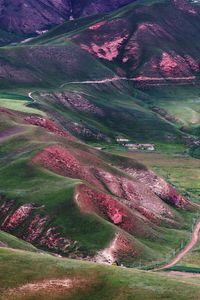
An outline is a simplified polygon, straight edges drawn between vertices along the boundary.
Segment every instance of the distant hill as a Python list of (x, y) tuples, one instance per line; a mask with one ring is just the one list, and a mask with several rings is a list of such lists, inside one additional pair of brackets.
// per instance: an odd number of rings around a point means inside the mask
[(77, 0), (42, 0), (38, 1), (30, 0), (0, 0), (0, 28), (8, 32), (20, 34), (29, 34), (38, 33), (41, 31), (49, 29), (56, 25), (60, 24), (69, 19), (76, 18), (111, 11), (129, 3), (135, 0), (111, 0), (113, 1), (99, 0), (91, 1), (85, 0), (81, 1)]

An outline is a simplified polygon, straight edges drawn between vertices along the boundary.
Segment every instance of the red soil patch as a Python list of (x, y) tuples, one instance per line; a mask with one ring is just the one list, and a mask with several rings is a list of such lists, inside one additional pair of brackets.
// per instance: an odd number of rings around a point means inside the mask
[(5, 113), (13, 116), (16, 114), (14, 113), (8, 109), (4, 108), (0, 108), (0, 113)]
[(127, 36), (126, 34), (125, 36), (121, 36), (115, 37), (112, 41), (106, 42), (103, 44), (101, 45), (95, 44), (93, 41), (90, 46), (89, 46), (85, 44), (80, 44), (81, 48), (95, 55), (99, 58), (102, 58), (111, 61), (119, 55), (119, 49), (123, 42), (126, 40)]
[(173, 72), (178, 66), (178, 64), (175, 58), (171, 57), (168, 53), (163, 53), (161, 62), (160, 63), (160, 67), (164, 72), (169, 73)]
[(164, 77), (175, 77), (179, 78), (183, 77), (190, 77), (192, 76), (192, 72), (198, 72), (199, 70), (199, 62), (192, 58), (192, 57), (188, 55), (181, 57), (183, 56), (178, 55), (175, 53), (171, 53), (163, 52), (160, 62), (159, 66), (162, 73)]
[[(94, 184), (100, 188), (104, 188), (103, 187), (99, 181), (95, 178), (90, 170), (90, 166), (88, 166), (79, 161), (73, 154), (66, 149), (58, 145), (54, 145), (46, 148), (41, 152), (33, 158), (31, 162), (34, 164), (40, 165), (62, 176), (64, 176), (79, 179), (88, 181), (90, 183)], [(83, 155), (87, 156), (87, 153), (83, 152), (82, 151)], [(91, 162), (93, 157), (92, 155), (90, 162)]]
[(34, 208), (35, 207), (31, 204), (24, 204), (24, 205), (18, 208), (11, 216), (9, 214), (6, 218), (3, 223), (1, 227), (2, 228), (7, 231), (11, 231), (20, 225), (29, 215)]
[(174, 222), (174, 214), (166, 204), (147, 187), (136, 181), (132, 181), (124, 177), (119, 176), (115, 176), (108, 172), (98, 169), (96, 171), (96, 176), (107, 188), (110, 192), (118, 197), (120, 197), (120, 201), (126, 205), (130, 209), (136, 210), (150, 221), (156, 224), (160, 224), (161, 220), (169, 222)]
[(98, 29), (103, 26), (108, 22), (106, 21), (102, 21), (100, 22), (99, 22), (95, 24), (90, 26), (89, 28), (90, 30), (94, 30)]
[(84, 176), (84, 172), (79, 162), (69, 151), (62, 147), (58, 145), (54, 145), (46, 148), (32, 159), (32, 163), (34, 164), (41, 165), (46, 168), (60, 175), (75, 178), (81, 178)]
[(115, 237), (111, 242), (108, 247), (100, 251), (99, 251), (94, 260), (97, 262), (102, 263), (107, 263), (111, 264), (121, 259), (119, 258), (123, 256), (127, 257), (127, 255), (132, 257), (134, 256), (135, 258), (138, 254), (132, 241), (128, 240), (128, 239), (124, 234), (120, 232), (121, 233), (117, 233)]
[(32, 242), (36, 240), (41, 234), (44, 230), (46, 224), (48, 220), (48, 217), (41, 217), (40, 215), (36, 215), (32, 220), (30, 224), (29, 224), (25, 234), (24, 233), (23, 239), (24, 239), (29, 242)]
[(192, 204), (189, 201), (176, 191), (176, 189), (174, 188), (163, 179), (155, 174), (155, 173), (149, 170), (140, 170), (129, 168), (128, 167), (125, 171), (134, 177), (147, 187), (160, 198), (165, 201), (179, 208), (185, 209), (189, 209), (192, 208)]
[[(75, 149), (74, 153), (58, 145), (54, 145), (46, 148), (32, 159), (32, 163), (42, 166), (60, 175), (83, 180), (93, 185), (103, 192), (98, 192), (88, 188), (81, 190), (81, 201), (79, 204), (82, 210), (96, 213), (109, 220), (113, 223), (120, 226), (129, 232), (137, 230), (136, 222), (142, 225), (144, 219), (157, 225), (162, 221), (169, 223), (174, 223), (174, 215), (170, 208), (146, 186), (140, 183), (132, 181), (124, 177), (118, 176), (98, 168), (102, 161), (91, 153), (87, 153), (83, 150)], [(119, 199), (117, 200), (107, 193), (107, 189)], [(136, 214), (138, 218), (134, 218)]]
[(76, 199), (81, 209), (86, 212), (95, 212), (104, 217), (110, 220), (112, 223), (117, 224), (121, 224), (126, 216), (125, 208), (119, 203), (111, 197), (111, 196), (104, 193), (95, 191), (84, 185), (80, 185), (78, 189), (77, 197)]
[(76, 201), (80, 208), (84, 212), (95, 213), (114, 224), (119, 226), (119, 227), (132, 234), (132, 233), (141, 236), (149, 236), (149, 232), (151, 231), (150, 226), (150, 222), (148, 226), (148, 222), (146, 219), (146, 225), (145, 223), (136, 212), (133, 213), (122, 203), (108, 194), (94, 190), (84, 185), (80, 185), (77, 189), (76, 194)]
[[(31, 243), (35, 241), (37, 245), (45, 246), (45, 248), (51, 249), (54, 251), (58, 251), (64, 254), (69, 254), (71, 245), (72, 246), (74, 253), (80, 256), (79, 247), (77, 242), (69, 239), (61, 235), (59, 228), (55, 227), (50, 227), (51, 221), (50, 217), (47, 215), (42, 217), (39, 213), (35, 214), (35, 210), (40, 210), (44, 206), (38, 207), (33, 204), (29, 203), (23, 205), (16, 208), (14, 201), (4, 200), (2, 202), (0, 197), (0, 229), (15, 234), (20, 238)], [(17, 228), (21, 228), (19, 233)]]
[(75, 140), (75, 138), (70, 135), (70, 134), (63, 130), (54, 122), (50, 120), (44, 118), (33, 116), (29, 116), (24, 119), (27, 123), (28, 123), (32, 125), (38, 126), (44, 128), (53, 133), (57, 135), (65, 137), (71, 140)]

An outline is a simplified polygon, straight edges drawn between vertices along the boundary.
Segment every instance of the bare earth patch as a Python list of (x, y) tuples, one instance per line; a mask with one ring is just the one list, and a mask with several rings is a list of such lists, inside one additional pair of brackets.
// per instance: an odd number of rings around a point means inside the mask
[[(86, 281), (82, 279), (76, 278), (71, 279), (69, 278), (64, 278), (62, 279), (52, 279), (41, 281), (30, 283), (25, 284), (13, 289), (6, 290), (3, 294), (1, 299), (3, 300), (26, 299), (27, 296), (36, 295), (44, 296), (49, 298), (47, 299), (51, 299), (51, 295), (60, 294), (64, 293), (64, 294), (82, 286)], [(48, 298), (43, 298), (46, 299)]]

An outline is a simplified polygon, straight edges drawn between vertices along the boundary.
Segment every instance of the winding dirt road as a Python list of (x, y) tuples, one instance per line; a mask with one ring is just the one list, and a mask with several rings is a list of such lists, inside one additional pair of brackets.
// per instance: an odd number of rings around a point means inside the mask
[(33, 102), (34, 103), (36, 103), (37, 102), (32, 95), (34, 92), (30, 92), (29, 91), (28, 96)]
[[(188, 81), (195, 80), (195, 78), (194, 76), (190, 77), (167, 77), (163, 78), (155, 77), (138, 77), (134, 78), (120, 77), (116, 76), (116, 77), (109, 78), (98, 80), (77, 81), (67, 82), (60, 85), (60, 88), (62, 88), (66, 85), (73, 84), (103, 84), (111, 82), (122, 81), (144, 82), (148, 82), (150, 83), (155, 81), (154, 85), (156, 85), (156, 81), (158, 85), (168, 85), (168, 82), (167, 84), (166, 80), (174, 82), (177, 86), (178, 85), (178, 81), (184, 81), (180, 83), (182, 85), (185, 80), (185, 84), (188, 84), (187, 80)], [(188, 83), (191, 84), (191, 82)]]
[(200, 222), (199, 220), (195, 226), (192, 236), (192, 238), (189, 244), (173, 259), (172, 262), (165, 265), (159, 268), (152, 270), (154, 271), (158, 271), (166, 269), (172, 267), (180, 261), (191, 249), (195, 246), (198, 241), (199, 234), (200, 230)]
[(131, 80), (133, 79), (129, 79), (125, 77), (111, 77), (113, 78), (109, 78), (100, 80), (93, 80), (81, 81), (77, 81), (64, 83), (60, 85), (60, 88), (64, 87), (65, 85), (72, 84), (102, 84), (112, 82), (123, 80)]

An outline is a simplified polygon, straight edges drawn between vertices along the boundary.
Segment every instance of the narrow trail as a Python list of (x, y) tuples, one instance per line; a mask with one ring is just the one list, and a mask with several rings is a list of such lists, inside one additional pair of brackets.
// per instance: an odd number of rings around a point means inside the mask
[(180, 81), (184, 81), (182, 82), (180, 83), (182, 86), (183, 82), (185, 83), (183, 84), (191, 84), (191, 82), (186, 82), (188, 81), (195, 80), (195, 77), (167, 77), (163, 78), (155, 77), (146, 77), (142, 78), (138, 77), (136, 78), (118, 77), (117, 76), (115, 77), (98, 80), (77, 81), (67, 82), (60, 85), (60, 88), (62, 88), (66, 85), (73, 84), (102, 84), (111, 82), (122, 81), (144, 82), (157, 82), (158, 85), (168, 85), (167, 80), (172, 81), (171, 84), (173, 83), (177, 85), (179, 85), (179, 80)]
[(174, 266), (195, 246), (198, 241), (199, 234), (200, 230), (200, 222), (199, 220), (195, 227), (192, 236), (192, 238), (189, 244), (173, 259), (172, 262), (165, 265), (159, 268), (154, 269), (151, 271), (158, 271), (167, 269)]
[(135, 79), (129, 79), (125, 77), (112, 77), (114, 78), (110, 78), (99, 80), (95, 80), (79, 81), (75, 81), (64, 83), (60, 85), (60, 88), (64, 87), (65, 85), (72, 84), (102, 84), (112, 82), (120, 81), (121, 80), (132, 81)]
[(32, 95), (34, 92), (30, 92), (29, 91), (28, 96), (33, 102), (34, 103), (36, 103), (37, 102)]

